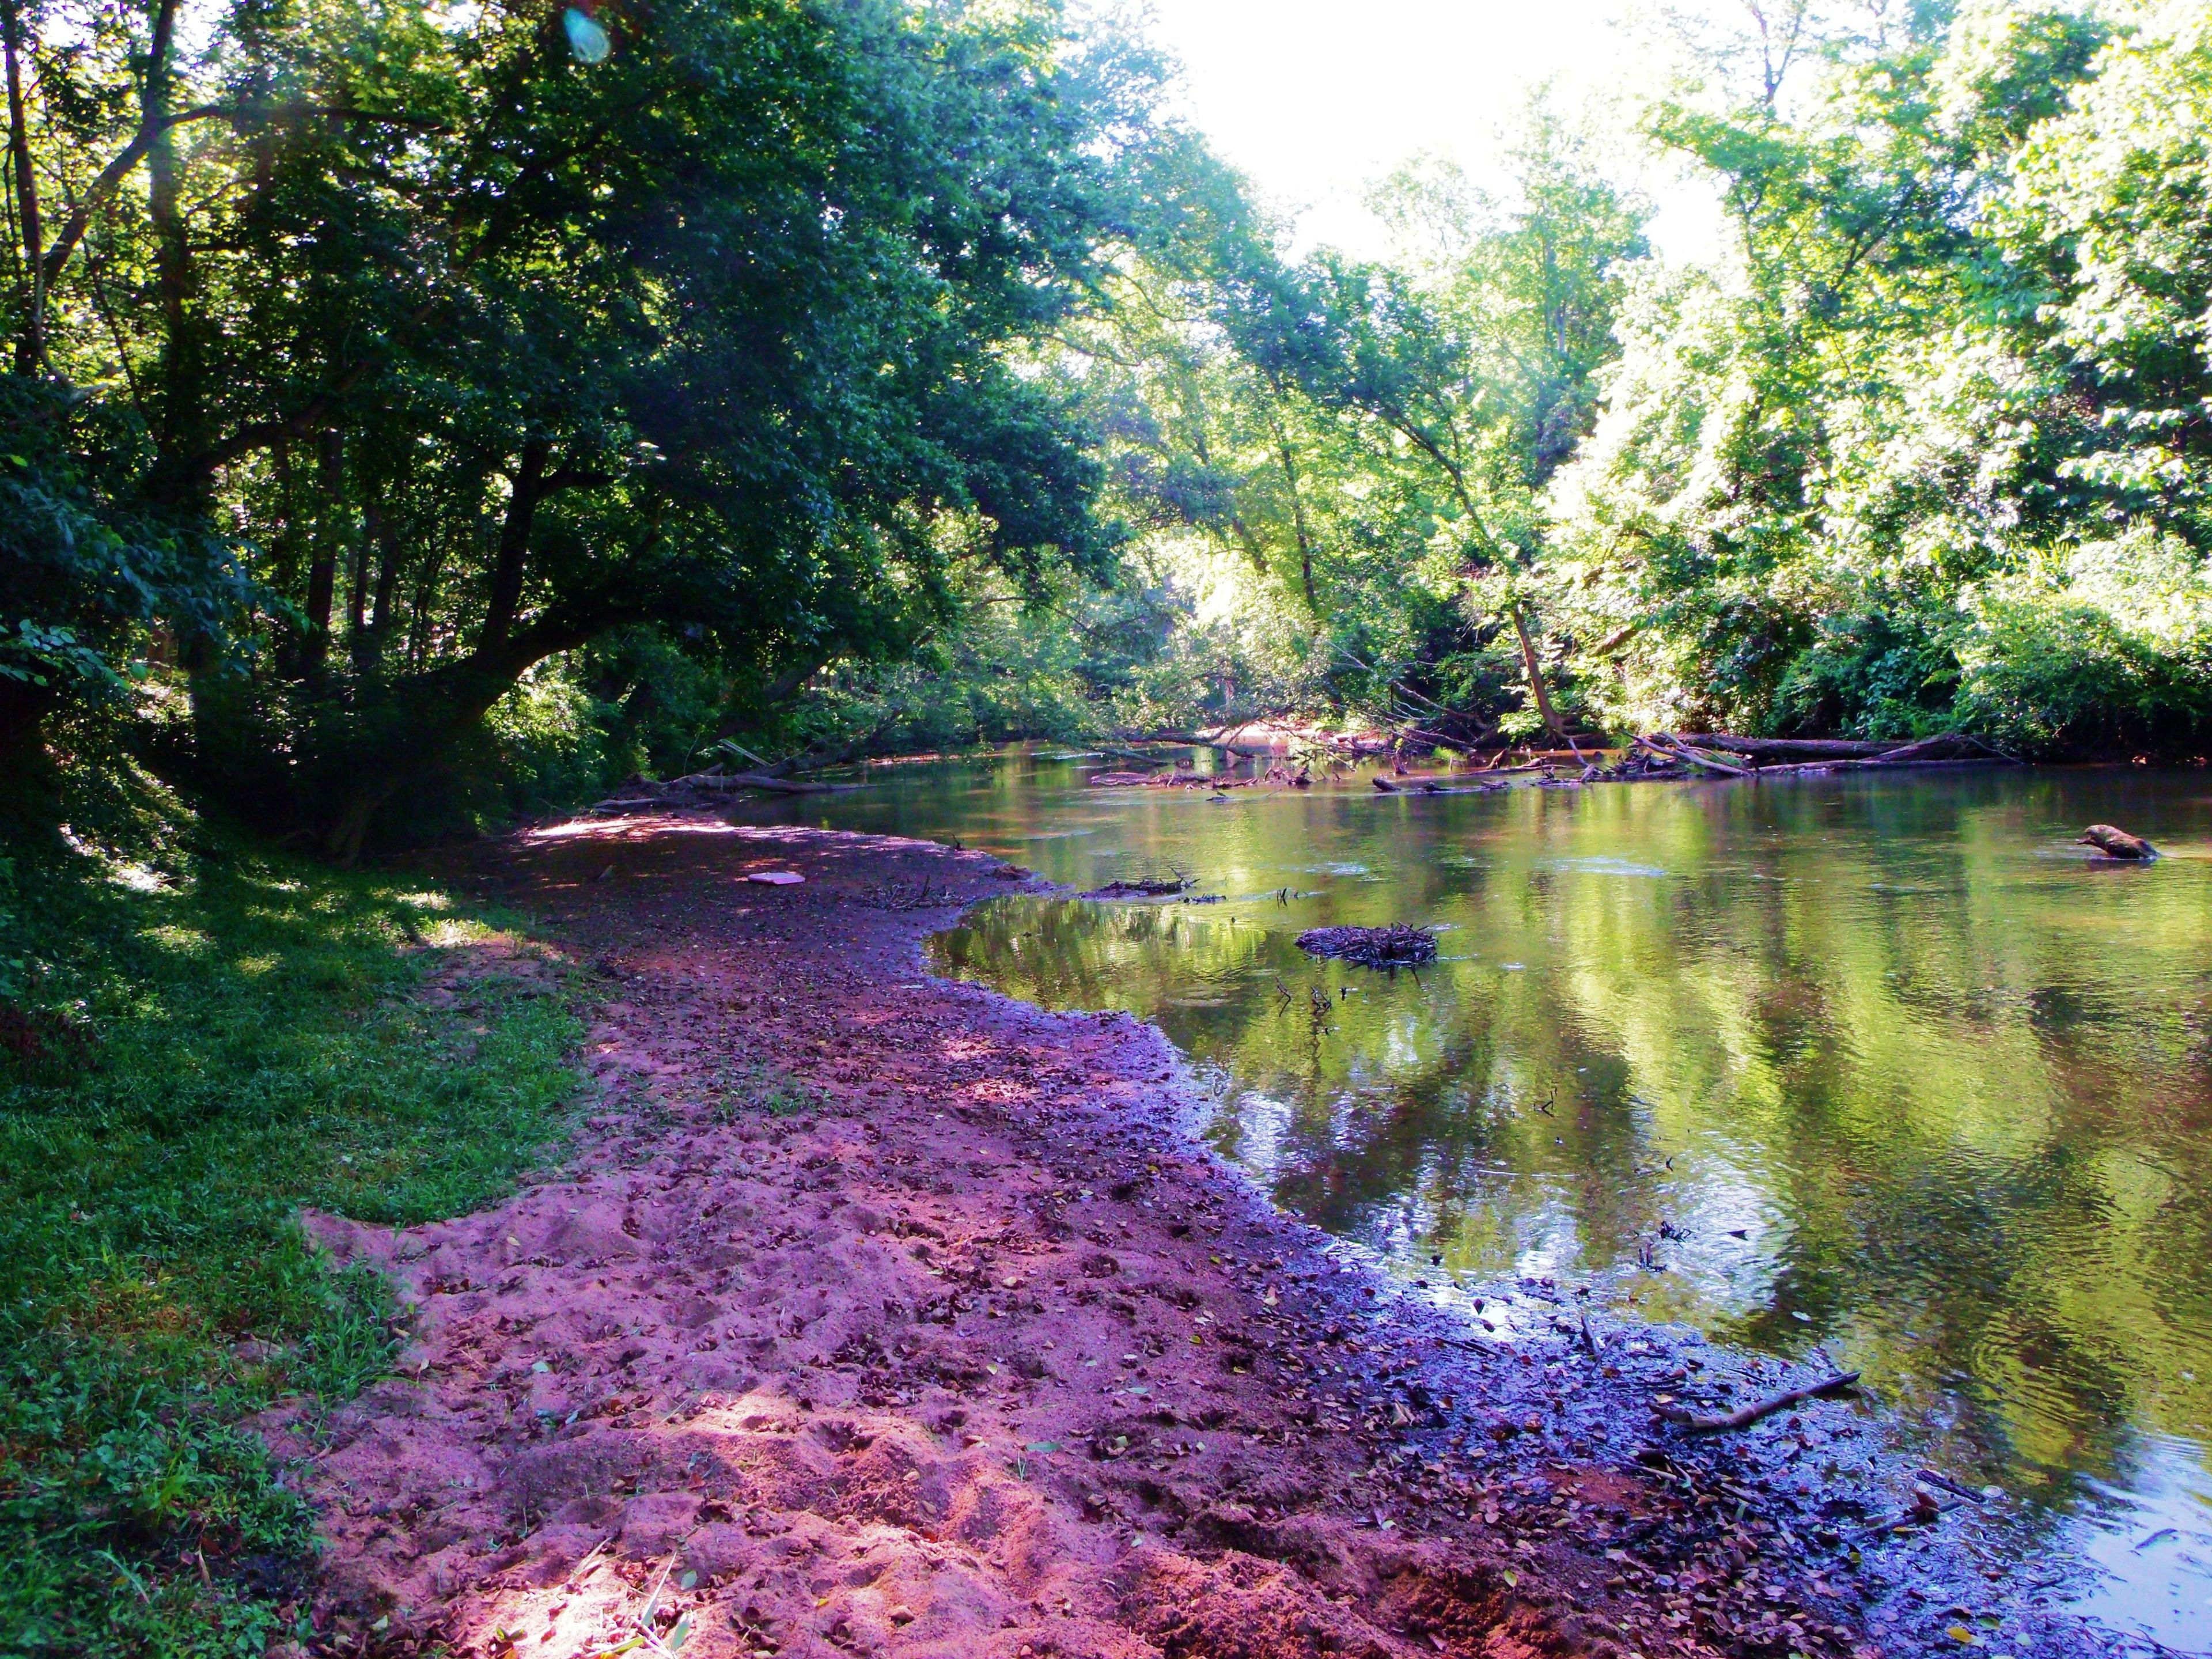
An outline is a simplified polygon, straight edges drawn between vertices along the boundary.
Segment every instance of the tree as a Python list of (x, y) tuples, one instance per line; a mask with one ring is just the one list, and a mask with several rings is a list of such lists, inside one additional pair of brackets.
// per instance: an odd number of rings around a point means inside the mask
[[(1308, 603), (1319, 611), (1312, 571), (1367, 547), (1364, 580), (1396, 590), (1389, 608), (1419, 618), (1419, 652), (1431, 659), (1417, 696), (1445, 701), (1486, 723), (1501, 711), (1502, 647), (1519, 665), (1525, 694), (1545, 728), (1564, 733), (1566, 720), (1551, 697), (1524, 581), (1549, 534), (1542, 491), (1595, 416), (1596, 371), (1608, 356), (1621, 268), (1644, 253), (1640, 205), (1596, 175), (1574, 137), (1539, 105), (1517, 152), (1519, 199), (1504, 207), (1468, 196), (1457, 179), (1401, 173), (1378, 191), (1378, 206), (1402, 227), (1424, 226), (1433, 245), (1426, 258), (1399, 266), (1354, 262), (1325, 252), (1301, 267), (1233, 270), (1219, 283), (1212, 312), (1277, 439), (1276, 489), (1288, 503)], [(1444, 628), (1434, 605), (1459, 601), (1467, 613), (1458, 629)], [(1347, 640), (1332, 648), (1364, 661)]]
[(463, 23), (410, 8), (262, 0), (237, 6), (204, 59), (180, 57), (171, 0), (146, 15), (21, 13), (33, 105), (13, 127), (35, 153), (15, 175), (57, 179), (71, 209), (50, 240), (17, 216), (17, 380), (69, 386), (80, 410), (130, 424), (145, 453), (118, 502), (240, 548), (260, 593), (246, 674), (202, 617), (178, 643), (196, 696), (190, 762), (272, 818), (310, 821), (349, 856), (392, 793), (434, 764), (532, 664), (628, 625), (661, 628), (773, 697), (836, 655), (890, 656), (913, 640), (963, 563), (1031, 582), (1055, 565), (1100, 571), (1116, 536), (1091, 509), (1100, 476), (1068, 404), (1018, 360), (1094, 289), (1101, 250), (1133, 210), (1121, 182), (1150, 136), (1151, 69), (1115, 41), (1079, 46), (1051, 10), (742, 0), (488, 7)]
[[(2125, 115), (2117, 90), (2156, 58), (2157, 97), (2185, 107), (2195, 69), (2181, 32), (2144, 27), (2112, 38), (2100, 16), (2060, 5), (1977, 5), (1920, 17), (1871, 47), (1832, 53), (1817, 93), (1792, 119), (1769, 107), (1662, 106), (1655, 132), (1703, 163), (1722, 186), (1737, 240), (1717, 269), (1646, 273), (1636, 285), (1595, 436), (1554, 491), (1561, 526), (1549, 587), (1555, 614), (1584, 641), (1581, 671), (1619, 723), (1905, 734), (1964, 724), (2043, 749), (2194, 740), (2204, 720), (2200, 584), (2182, 427), (2136, 418), (2138, 394), (2171, 410), (2187, 398), (2186, 353), (2146, 336), (2142, 358), (2087, 344), (2134, 302), (2103, 314), (2084, 195), (2058, 182), (2115, 167), (2135, 176), (2104, 198), (2107, 233), (2158, 240), (2158, 177), (2187, 197), (2191, 140), (2160, 149), (2141, 91)], [(2115, 431), (2144, 432), (2159, 460), (2121, 461)]]

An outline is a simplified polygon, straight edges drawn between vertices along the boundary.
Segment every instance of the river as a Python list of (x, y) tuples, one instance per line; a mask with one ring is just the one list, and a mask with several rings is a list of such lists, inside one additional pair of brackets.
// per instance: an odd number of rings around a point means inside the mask
[[(1184, 900), (1137, 904), (1010, 896), (933, 942), (939, 969), (1054, 1009), (1123, 1009), (1158, 1023), (1191, 1060), (1209, 1103), (1200, 1131), (1289, 1210), (1373, 1251), (1389, 1268), (1510, 1338), (1524, 1279), (1582, 1289), (1625, 1317), (1690, 1324), (1721, 1341), (1860, 1369), (1931, 1462), (1966, 1483), (2003, 1487), (2008, 1507), (2095, 1568), (2085, 1611), (2188, 1650), (2212, 1641), (2212, 779), (2196, 772), (2002, 768), (1759, 783), (1644, 784), (1438, 798), (1380, 797), (1359, 778), (1306, 792), (1086, 788), (1100, 762), (1017, 750), (981, 759), (878, 769), (858, 793), (778, 801), (747, 817), (928, 836), (992, 850), (1077, 890), (1176, 871), (1200, 884)], [(1398, 921), (1439, 929), (1440, 961), (1395, 976), (1306, 957), (1293, 941), (1305, 927)], [(2090, 822), (2114, 823), (2155, 841), (2167, 855), (2146, 867), (2094, 861), (2069, 839)]]

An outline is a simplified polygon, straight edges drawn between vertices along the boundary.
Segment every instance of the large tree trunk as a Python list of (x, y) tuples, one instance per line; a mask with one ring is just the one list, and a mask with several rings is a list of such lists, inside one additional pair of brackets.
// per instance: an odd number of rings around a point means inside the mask
[(330, 857), (349, 865), (360, 856), (376, 815), (402, 788), (434, 772), (527, 669), (544, 658), (580, 644), (600, 630), (594, 628), (557, 630), (532, 629), (514, 636), (499, 653), (483, 653), (386, 687), (380, 696), (359, 700), (351, 717), (360, 740), (349, 744), (344, 763), (347, 781), (322, 829), (323, 847)]
[(38, 685), (0, 676), (0, 767), (11, 770), (20, 765), (24, 757), (37, 750), (45, 719), (52, 713), (58, 700), (52, 687)]

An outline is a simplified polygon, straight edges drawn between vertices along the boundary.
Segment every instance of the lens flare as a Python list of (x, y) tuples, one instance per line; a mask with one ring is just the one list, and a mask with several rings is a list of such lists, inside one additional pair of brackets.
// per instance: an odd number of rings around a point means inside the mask
[(592, 18), (579, 9), (572, 7), (565, 11), (563, 21), (571, 51), (577, 60), (587, 65), (604, 62), (611, 52), (611, 40), (605, 29)]

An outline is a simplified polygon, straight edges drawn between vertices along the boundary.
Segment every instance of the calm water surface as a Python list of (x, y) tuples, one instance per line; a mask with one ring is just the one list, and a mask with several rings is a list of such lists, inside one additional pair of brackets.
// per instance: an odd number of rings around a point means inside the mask
[[(2094, 1610), (2186, 1650), (2212, 1642), (2212, 779), (2191, 772), (1981, 770), (1742, 786), (1645, 785), (1442, 799), (1376, 798), (1363, 781), (1306, 793), (1085, 789), (1097, 764), (1023, 755), (893, 770), (859, 793), (765, 808), (758, 816), (961, 840), (1079, 887), (1180, 870), (1222, 902), (1120, 905), (1020, 897), (991, 902), (934, 944), (940, 968), (1052, 1008), (1124, 1009), (1158, 1023), (1199, 1067), (1215, 1100), (1206, 1133), (1290, 1210), (1359, 1242), (1449, 1299), (1534, 1274), (1588, 1286), (1623, 1310), (1776, 1353), (1825, 1352), (1865, 1374), (1952, 1473), (2002, 1486), (2103, 1569)], [(1443, 959), (1396, 978), (1310, 959), (1292, 942), (1307, 927), (1403, 921), (1438, 927)], [(2150, 867), (2093, 866), (2069, 839), (2090, 821), (2115, 822), (2156, 840), (2170, 855)]]

